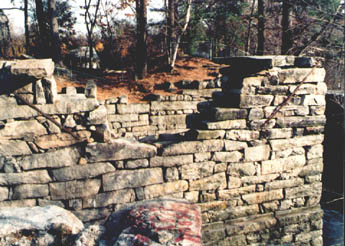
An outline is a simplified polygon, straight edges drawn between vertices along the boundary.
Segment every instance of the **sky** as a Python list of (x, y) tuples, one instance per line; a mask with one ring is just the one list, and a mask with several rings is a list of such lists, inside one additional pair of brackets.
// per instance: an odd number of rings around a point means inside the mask
[[(4, 12), (8, 17), (13, 28), (12, 27), (12, 32), (15, 32), (17, 34), (23, 34), (24, 32), (24, 12), (19, 10), (8, 10)], [(82, 12), (79, 6), (84, 4), (84, 0), (77, 0), (73, 1), (70, 1), (71, 4), (73, 9), (74, 14), (77, 19), (77, 22), (75, 26), (77, 33), (86, 33), (86, 28), (84, 23), (84, 19), (80, 15)], [(10, 0), (0, 0), (0, 8), (7, 8), (14, 7)], [(152, 0), (150, 5), (149, 6), (149, 10), (151, 6), (157, 8), (163, 6), (163, 0)], [(159, 14), (148, 11), (148, 20), (152, 19), (156, 20), (161, 18)], [(132, 13), (130, 9), (127, 9), (124, 13), (123, 11), (123, 16), (124, 18), (126, 13)], [(115, 2), (118, 0), (112, 0)], [(17, 5), (17, 7), (21, 7), (19, 6)]]

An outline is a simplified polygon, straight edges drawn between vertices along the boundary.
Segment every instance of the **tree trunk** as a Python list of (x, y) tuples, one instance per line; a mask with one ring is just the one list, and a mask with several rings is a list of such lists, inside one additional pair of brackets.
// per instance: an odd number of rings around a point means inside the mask
[(264, 53), (264, 48), (265, 36), (264, 38), (265, 23), (264, 4), (264, 0), (258, 0), (258, 44), (257, 55), (263, 55)]
[(282, 41), (281, 54), (283, 55), (287, 55), (291, 49), (293, 45), (292, 38), (293, 38), (292, 34), (291, 25), (291, 19), (290, 17), (292, 8), (292, 4), (289, 1), (291, 0), (283, 0), (282, 13)]
[(250, 19), (249, 20), (247, 30), (247, 34), (245, 48), (245, 52), (247, 56), (249, 50), (250, 44), (250, 39), (251, 25), (254, 11), (255, 5), (256, 0), (251, 0), (253, 1), (252, 3)]
[(61, 57), (61, 47), (59, 35), (59, 27), (57, 19), (56, 2), (56, 0), (48, 0), (50, 24), (51, 30), (51, 42), (52, 48), (51, 46), (52, 57), (55, 63), (60, 64), (60, 66), (62, 62)]
[(171, 64), (171, 59), (173, 51), (173, 46), (176, 41), (176, 33), (175, 20), (175, 16), (176, 0), (168, 0), (168, 16), (167, 21), (168, 31), (167, 50), (168, 64)]
[(147, 73), (147, 45), (146, 40), (147, 42), (147, 0), (136, 0), (137, 30), (137, 46), (136, 48), (137, 60), (136, 75), (138, 79), (141, 79), (145, 77)]
[(28, 10), (28, 0), (24, 0), (24, 19), (25, 35), (25, 42), (26, 54), (29, 54), (30, 52), (30, 44), (29, 31), (29, 27)]
[(173, 48), (173, 52), (172, 54), (170, 66), (171, 70), (174, 69), (175, 64), (177, 56), (179, 46), (181, 39), (181, 38), (187, 29), (190, 20), (191, 14), (192, 0), (187, 0), (187, 4), (188, 4), (185, 17), (184, 25), (179, 34), (177, 35), (176, 42)]
[(46, 56), (48, 43), (47, 38), (47, 31), (45, 26), (44, 13), (42, 0), (35, 0), (36, 6), (36, 12), (39, 30), (40, 42), (40, 50), (41, 56)]

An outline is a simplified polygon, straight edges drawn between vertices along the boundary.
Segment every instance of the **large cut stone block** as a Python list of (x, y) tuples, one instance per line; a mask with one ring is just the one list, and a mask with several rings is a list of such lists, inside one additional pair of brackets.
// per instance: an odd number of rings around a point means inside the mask
[(111, 173), (103, 175), (103, 187), (104, 191), (121, 190), (121, 189), (132, 188), (140, 187), (149, 185), (163, 183), (163, 176), (162, 169), (158, 168), (149, 168), (151, 169), (130, 170), (116, 171), (115, 173)]
[(182, 179), (191, 180), (199, 179), (202, 178), (210, 176), (213, 174), (214, 166), (215, 166), (215, 162), (201, 162), (199, 163), (194, 163), (187, 165), (185, 165), (180, 168), (181, 176)]
[(212, 158), (212, 160), (216, 161), (217, 162), (238, 162), (242, 159), (243, 155), (241, 152), (237, 151), (233, 151), (231, 152), (215, 152)]
[(206, 152), (210, 152), (221, 151), (224, 147), (224, 141), (222, 140), (207, 140), (203, 141), (189, 141), (177, 143), (172, 144), (163, 148), (162, 151), (162, 156), (176, 155), (185, 154), (199, 153)]
[(228, 120), (224, 121), (212, 122), (203, 121), (201, 127), (204, 129), (213, 130), (232, 129), (242, 129), (246, 128), (246, 120), (242, 119), (244, 120)]
[(39, 148), (45, 149), (49, 149), (65, 147), (73, 145), (77, 143), (83, 142), (88, 140), (91, 136), (91, 132), (87, 131), (79, 131), (73, 133), (79, 138), (76, 138), (70, 134), (68, 133), (60, 133), (52, 135), (47, 135), (36, 138), (35, 143)]
[(150, 145), (124, 139), (117, 139), (107, 143), (91, 143), (86, 146), (86, 152), (90, 155), (89, 160), (93, 162), (105, 161), (112, 160), (139, 159), (148, 158), (152, 157), (156, 155), (157, 151), (156, 147)]
[(49, 192), (48, 185), (46, 184), (22, 184), (24, 185), (19, 185), (14, 188), (12, 198), (13, 199), (17, 200), (18, 199), (33, 198), (44, 197), (48, 196)]
[(92, 163), (94, 164), (84, 165), (76, 165), (68, 167), (53, 170), (52, 173), (53, 177), (58, 181), (65, 181), (79, 179), (83, 179), (95, 177), (105, 173), (114, 172), (115, 168), (109, 163)]
[(48, 170), (40, 170), (36, 171), (32, 171), (19, 173), (0, 173), (0, 185), (8, 185), (27, 184), (43, 184), (48, 183), (52, 180), (51, 179), (47, 171)]
[(245, 161), (251, 162), (254, 161), (259, 161), (268, 160), (270, 156), (270, 146), (268, 145), (263, 145), (261, 146), (245, 148), (244, 153), (244, 157)]
[(93, 208), (106, 207), (113, 204), (120, 204), (129, 203), (135, 201), (135, 193), (133, 189), (123, 189), (125, 190), (120, 190), (116, 191), (97, 194), (95, 197), (89, 198), (91, 197), (83, 198), (83, 208)]
[(210, 190), (223, 189), (227, 187), (227, 183), (226, 176), (224, 172), (215, 174), (212, 176), (198, 180), (192, 181), (190, 181), (190, 191), (199, 190)]
[(45, 77), (49, 77), (53, 75), (55, 67), (54, 66), (54, 62), (50, 59), (29, 59), (25, 60), (17, 60), (13, 62), (10, 66), (10, 69), (11, 75), (16, 76), (23, 76), (32, 77), (37, 79), (41, 79)]
[(240, 98), (240, 105), (239, 103), (240, 108), (248, 108), (259, 107), (263, 107), (271, 105), (272, 101), (273, 101), (274, 97), (273, 95), (241, 95)]
[(163, 156), (165, 157), (157, 156), (150, 159), (150, 166), (153, 167), (167, 167), (180, 166), (193, 163), (193, 155), (181, 155), (177, 156)]
[(28, 145), (24, 141), (10, 140), (1, 140), (0, 149), (0, 155), (5, 156), (14, 156), (27, 155), (31, 154), (31, 151)]
[(97, 179), (90, 179), (92, 180), (78, 181), (73, 181), (54, 183), (50, 183), (49, 186), (50, 194), (53, 200), (62, 200), (79, 198), (92, 196), (97, 194), (99, 192), (101, 185), (101, 180)]
[[(324, 68), (314, 68), (292, 68), (290, 69), (283, 69), (279, 71), (278, 75), (280, 84), (286, 84), (290, 83), (294, 84), (295, 83), (301, 82), (303, 81), (305, 77), (307, 77), (305, 81), (306, 82), (324, 82), (324, 77), (325, 79), (326, 72)], [(307, 75), (313, 70), (313, 71), (308, 77)]]
[(306, 116), (302, 117), (290, 117), (278, 118), (277, 121), (277, 125), (282, 128), (298, 127), (317, 126), (322, 126), (326, 124), (326, 117), (324, 116)]
[(271, 160), (263, 161), (262, 164), (262, 170), (261, 168), (262, 175), (274, 173), (280, 173), (284, 171), (291, 170), (295, 169), (296, 168), (304, 166), (306, 164), (306, 160), (305, 156), (301, 155), (297, 155), (295, 156), (291, 156), (286, 158)]
[(264, 202), (267, 202), (275, 200), (279, 200), (284, 198), (283, 191), (284, 190), (280, 189), (278, 190), (274, 190), (270, 191), (260, 192), (250, 194), (246, 194), (242, 196), (242, 199), (249, 204), (256, 204)]
[(144, 191), (145, 199), (151, 199), (153, 198), (167, 195), (188, 190), (188, 182), (184, 180), (177, 180), (179, 181), (170, 182), (162, 184), (157, 184), (144, 187)]
[(273, 151), (279, 151), (291, 148), (301, 147), (305, 146), (309, 146), (313, 145), (320, 144), (322, 143), (324, 139), (324, 135), (311, 135), (307, 136), (297, 137), (289, 139), (269, 140), (270, 144)]
[(4, 137), (13, 139), (17, 138), (22, 138), (28, 136), (38, 136), (42, 135), (47, 134), (45, 127), (44, 127), (35, 120), (30, 120), (26, 121), (15, 121), (10, 123), (6, 123), (4, 128), (0, 130), (0, 137)]
[(154, 111), (168, 111), (187, 110), (197, 110), (197, 104), (200, 102), (194, 101), (175, 101), (171, 102), (167, 101), (165, 102), (161, 102), (153, 101), (155, 102), (151, 102), (151, 110)]
[(246, 119), (248, 114), (248, 111), (245, 109), (226, 108), (214, 108), (212, 112), (212, 118), (216, 121), (237, 120), (235, 119)]
[(144, 113), (148, 113), (150, 110), (150, 105), (148, 104), (118, 104), (117, 107), (117, 112), (120, 114), (129, 114)]
[(79, 152), (77, 148), (65, 148), (55, 151), (48, 152), (41, 154), (34, 154), (30, 156), (26, 156), (19, 159), (18, 162), (23, 169), (26, 170), (44, 168), (55, 168), (69, 166), (73, 165), (77, 163), (80, 157), (80, 156)]
[(225, 138), (230, 140), (243, 141), (250, 141), (254, 140), (259, 139), (260, 135), (259, 131), (249, 130), (231, 130), (226, 132)]

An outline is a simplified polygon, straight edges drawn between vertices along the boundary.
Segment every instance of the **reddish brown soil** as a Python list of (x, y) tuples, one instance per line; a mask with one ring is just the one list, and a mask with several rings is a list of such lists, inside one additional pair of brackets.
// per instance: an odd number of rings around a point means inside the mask
[[(164, 72), (152, 72), (144, 79), (136, 81), (132, 80), (128, 80), (125, 76), (111, 74), (103, 75), (105, 80), (96, 81), (97, 85), (97, 96), (99, 100), (113, 98), (123, 95), (128, 95), (129, 101), (132, 102), (141, 102), (145, 96), (152, 93), (155, 94), (166, 95), (173, 94), (171, 93), (156, 89), (155, 86), (166, 82), (176, 82), (182, 80), (200, 80), (213, 79), (216, 77), (210, 73), (218, 72), (220, 65), (214, 63), (207, 59), (192, 57), (184, 57), (178, 59), (174, 70), (172, 73)], [(67, 86), (80, 87), (85, 87), (85, 83), (73, 82), (66, 77), (56, 76), (58, 91)]]

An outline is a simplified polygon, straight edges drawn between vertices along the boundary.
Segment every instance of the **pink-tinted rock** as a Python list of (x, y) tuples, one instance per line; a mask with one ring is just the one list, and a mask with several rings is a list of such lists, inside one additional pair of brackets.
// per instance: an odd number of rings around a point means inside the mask
[(129, 245), (149, 246), (170, 245), (193, 246), (201, 245), (201, 213), (199, 207), (191, 204), (183, 200), (157, 200), (153, 201), (147, 201), (124, 209), (112, 215), (106, 225), (108, 233), (116, 233), (121, 226), (121, 234), (115, 235), (114, 246)]

